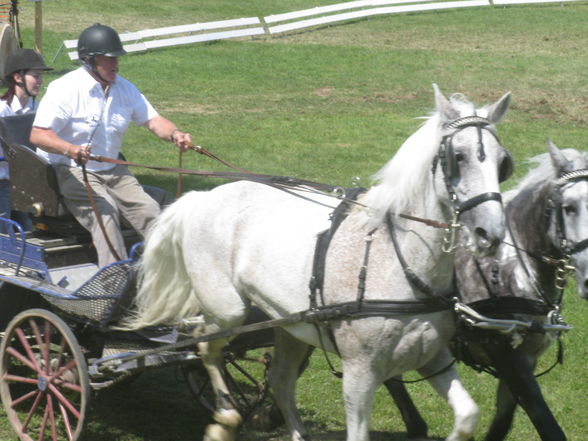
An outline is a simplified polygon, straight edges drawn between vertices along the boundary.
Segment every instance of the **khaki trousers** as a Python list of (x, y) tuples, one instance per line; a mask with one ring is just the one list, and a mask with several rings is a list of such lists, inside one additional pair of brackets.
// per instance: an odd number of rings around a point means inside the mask
[[(150, 223), (160, 214), (160, 205), (145, 192), (135, 177), (131, 174), (126, 166), (116, 165), (112, 170), (97, 172), (87, 172), (88, 181), (92, 190), (98, 211), (101, 215), (106, 234), (121, 259), (128, 258), (121, 230), (121, 219), (124, 218), (135, 231), (144, 238)], [(64, 165), (55, 166), (60, 192), (68, 209), (81, 225), (90, 232), (97, 252), (100, 267), (117, 260), (110, 250), (91, 206), (83, 179), (83, 172), (81, 168)]]

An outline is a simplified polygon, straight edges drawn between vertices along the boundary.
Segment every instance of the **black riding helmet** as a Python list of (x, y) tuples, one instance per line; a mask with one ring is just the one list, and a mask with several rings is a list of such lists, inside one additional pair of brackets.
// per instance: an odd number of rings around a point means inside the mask
[(96, 55), (103, 55), (111, 57), (116, 57), (124, 55), (127, 53), (123, 48), (119, 35), (113, 28), (97, 23), (83, 30), (78, 39), (78, 55), (80, 59), (85, 60), (90, 59)]
[(32, 49), (17, 49), (17, 50), (9, 54), (7, 58), (3, 77), (8, 81), (9, 77), (16, 72), (22, 72), (34, 69), (36, 70), (49, 71), (53, 69), (45, 65), (42, 56)]

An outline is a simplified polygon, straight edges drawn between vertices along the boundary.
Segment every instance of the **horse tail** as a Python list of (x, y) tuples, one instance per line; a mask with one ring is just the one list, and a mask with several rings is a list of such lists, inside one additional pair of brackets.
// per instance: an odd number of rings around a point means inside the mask
[(200, 309), (196, 296), (192, 295), (192, 287), (184, 260), (182, 239), (187, 236), (194, 205), (191, 201), (198, 192), (190, 192), (164, 210), (155, 220), (151, 226), (147, 235), (143, 253), (139, 263), (138, 282), (138, 289), (134, 304), (133, 312), (123, 323), (124, 329), (138, 329), (159, 324), (174, 325), (180, 323), (182, 319), (197, 315)]

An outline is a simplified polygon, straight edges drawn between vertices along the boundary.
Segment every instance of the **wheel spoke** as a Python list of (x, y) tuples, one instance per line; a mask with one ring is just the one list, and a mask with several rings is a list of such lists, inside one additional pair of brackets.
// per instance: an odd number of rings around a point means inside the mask
[(77, 363), (75, 359), (72, 359), (71, 361), (57, 371), (52, 374), (48, 379), (48, 381), (52, 383), (59, 378), (62, 374), (68, 370), (70, 370), (75, 367)]
[(44, 351), (46, 366), (46, 373), (49, 374), (51, 368), (50, 363), (50, 359), (51, 337), (51, 326), (50, 322), (46, 320), (45, 323), (45, 340)]
[(15, 408), (16, 407), (20, 404), (41, 392), (36, 389), (25, 394), (18, 398), (13, 400), (11, 404), (11, 407)]
[(44, 374), (48, 373), (47, 368), (48, 370), (49, 353), (48, 355), (49, 346), (43, 342), (42, 336), (37, 323), (33, 318), (29, 318), (29, 324), (31, 328), (42, 358), (45, 363)]
[(33, 366), (32, 368), (35, 372), (40, 373), (42, 372), (37, 360), (31, 347), (22, 329), (20, 328), (16, 328), (15, 331), (23, 347)]
[(75, 383), (68, 382), (66, 381), (57, 380), (52, 383), (54, 384), (60, 388), (64, 388), (80, 393), (82, 392), (82, 389), (80, 385)]
[(30, 360), (20, 353), (15, 349), (11, 347), (7, 347), (9, 348), (6, 348), (6, 352), (16, 358), (32, 370), (34, 373), (39, 374), (39, 369), (37, 365), (30, 362)]
[(38, 407), (41, 400), (43, 396), (43, 395), (39, 390), (39, 392), (33, 403), (25, 420), (22, 425), (22, 430), (23, 434), (25, 432), (30, 421)]
[(46, 428), (49, 417), (49, 408), (50, 407), (46, 406), (44, 412), (43, 417), (40, 428), (39, 434), (38, 441), (43, 441)]
[(64, 336), (62, 334), (61, 339), (60, 346), (58, 354), (56, 359), (57, 363), (53, 368), (56, 370), (57, 369), (61, 366), (61, 364), (64, 360), (65, 351), (67, 344), (67, 343)]
[(6, 374), (3, 378), (4, 381), (17, 383), (21, 383), (37, 385), (38, 381), (37, 379), (19, 376), (8, 374)]
[(79, 420), (81, 415), (80, 414), (78, 410), (74, 406), (53, 384), (49, 384), (49, 388), (50, 390), (53, 394), (59, 401), (61, 403)]
[(58, 441), (57, 434), (57, 430), (55, 418), (55, 414), (53, 406), (53, 402), (52, 398), (50, 394), (47, 394), (47, 406), (50, 410), (49, 414), (50, 416), (51, 429), (52, 441)]
[(63, 422), (67, 435), (67, 437), (68, 441), (71, 441), (73, 438), (73, 434), (67, 411), (64, 406), (60, 403), (59, 406), (60, 412), (62, 416), (63, 420)]

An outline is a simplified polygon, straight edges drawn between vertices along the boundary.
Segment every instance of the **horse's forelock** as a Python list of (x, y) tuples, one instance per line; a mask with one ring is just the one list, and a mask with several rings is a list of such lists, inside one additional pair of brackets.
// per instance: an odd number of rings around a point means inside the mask
[[(449, 100), (452, 106), (459, 112), (461, 116), (469, 116), (474, 114), (475, 108), (474, 104), (468, 100), (466, 96), (460, 93), (455, 93), (450, 96)], [(486, 116), (484, 115), (477, 115), (480, 116)]]

